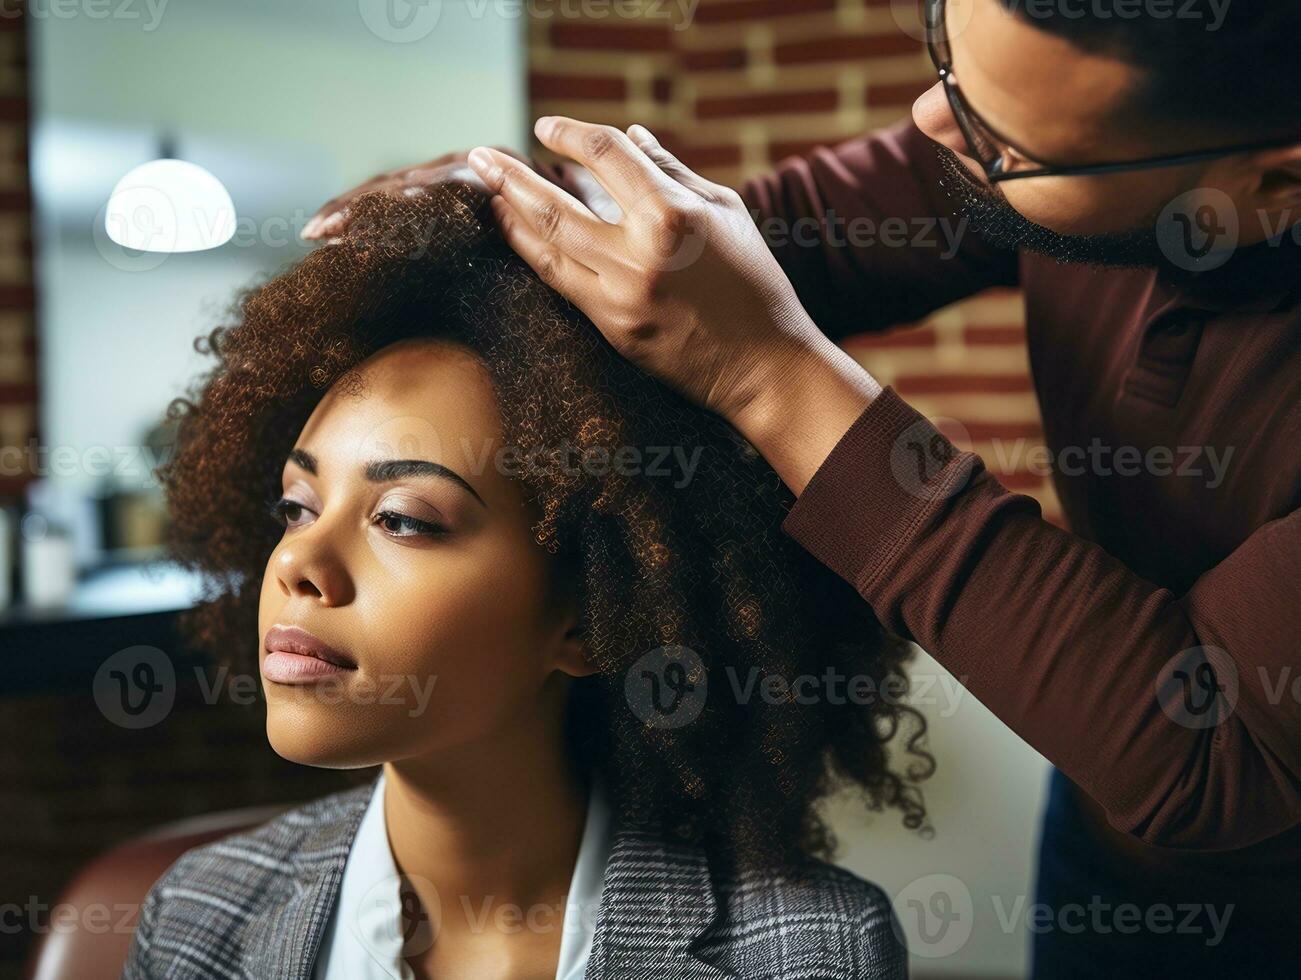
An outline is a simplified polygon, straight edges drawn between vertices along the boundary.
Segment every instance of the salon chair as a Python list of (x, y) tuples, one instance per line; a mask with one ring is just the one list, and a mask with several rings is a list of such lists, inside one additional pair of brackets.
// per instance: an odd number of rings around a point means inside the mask
[(288, 808), (286, 804), (221, 811), (169, 823), (113, 847), (82, 868), (59, 897), (54, 907), (67, 904), (78, 910), (77, 927), (63, 931), (48, 929), (40, 936), (27, 961), (25, 980), (119, 980), (132, 939), (141, 903), (156, 880), (186, 850), (261, 824)]

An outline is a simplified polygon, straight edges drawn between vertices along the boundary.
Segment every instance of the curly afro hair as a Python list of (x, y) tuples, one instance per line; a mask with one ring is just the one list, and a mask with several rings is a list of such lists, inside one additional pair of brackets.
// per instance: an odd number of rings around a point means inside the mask
[[(461, 342), (477, 353), (487, 367), (499, 402), (506, 439), (527, 462), (534, 447), (572, 446), (581, 454), (617, 453), (620, 447), (678, 446), (700, 457), (691, 480), (661, 478), (619, 467), (524, 465), (517, 477), (537, 509), (536, 540), (573, 573), (593, 675), (574, 682), (567, 717), (570, 744), (582, 763), (602, 777), (623, 819), (654, 819), (669, 832), (716, 845), (735, 860), (794, 868), (809, 857), (830, 857), (836, 843), (818, 812), (817, 801), (839, 788), (858, 789), (869, 810), (898, 809), (907, 827), (929, 831), (917, 782), (934, 771), (921, 714), (901, 703), (909, 646), (886, 632), (854, 591), (780, 531), (793, 497), (755, 450), (721, 419), (689, 403), (618, 356), (585, 316), (544, 284), (501, 239), (484, 195), (464, 183), (448, 183), (411, 198), (372, 193), (357, 199), (347, 233), (236, 299), (232, 319), (194, 343), (217, 363), (167, 409), (178, 439), (173, 457), (159, 470), (170, 508), (169, 546), (179, 561), (203, 574), (207, 595), (181, 622), (193, 645), (243, 669), (255, 665), (260, 580), (283, 528), (267, 516), (267, 503), (279, 496), (281, 467), (315, 404), (362, 360), (394, 341), (421, 336)], [(650, 652), (670, 648), (652, 667), (704, 705), (689, 723), (663, 725), (631, 696)], [(834, 676), (855, 681), (871, 698), (828, 691), (809, 698), (807, 684)], [(902, 774), (891, 770), (892, 746), (909, 758)]]

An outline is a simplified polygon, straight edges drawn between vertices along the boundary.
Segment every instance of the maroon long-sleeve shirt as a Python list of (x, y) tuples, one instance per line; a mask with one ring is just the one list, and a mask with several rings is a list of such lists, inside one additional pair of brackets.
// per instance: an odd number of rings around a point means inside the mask
[[(887, 218), (906, 219), (909, 239), (935, 217), (960, 225), (941, 189), (934, 145), (909, 122), (786, 161), (741, 189), (759, 220), (839, 222), (820, 243), (769, 240), (815, 323), (832, 338), (907, 322), (988, 286), (1019, 286), (1026, 296), (1029, 355), (1055, 481), (1070, 531), (1044, 521), (1036, 500), (1006, 490), (973, 453), (959, 451), (890, 388), (862, 413), (800, 495), (783, 526), (803, 546), (854, 586), (887, 626), (931, 653), (992, 711), (1088, 794), (1092, 828), (1129, 874), (1161, 873), (1193, 886), (1205, 902), (1290, 880), (1301, 904), (1301, 448), (1301, 250), (1291, 238), (1239, 250), (1227, 265), (1175, 284), (1153, 270), (1097, 270), (989, 248), (968, 231), (953, 255), (943, 235), (901, 248), (897, 222), (890, 244), (847, 244), (847, 223), (868, 218), (884, 242)], [(1211, 686), (1222, 687), (1214, 717), (1203, 712)]]

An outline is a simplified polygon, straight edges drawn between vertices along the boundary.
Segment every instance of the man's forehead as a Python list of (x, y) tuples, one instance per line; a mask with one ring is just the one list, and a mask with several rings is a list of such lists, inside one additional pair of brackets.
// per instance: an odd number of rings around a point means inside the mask
[[(1127, 135), (1115, 131), (1115, 123), (1141, 79), (1141, 70), (1109, 55), (1081, 50), (1064, 38), (1041, 30), (998, 0), (948, 0), (946, 14), (954, 73), (961, 91), (976, 112), (1005, 137), (1040, 158), (1087, 163), (1091, 156), (1115, 158), (1117, 148), (1123, 148)], [(1108, 145), (1098, 146), (1098, 136), (1106, 134)]]

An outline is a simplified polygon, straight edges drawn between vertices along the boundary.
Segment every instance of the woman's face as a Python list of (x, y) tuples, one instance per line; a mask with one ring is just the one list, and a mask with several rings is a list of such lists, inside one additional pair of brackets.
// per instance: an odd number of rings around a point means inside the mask
[[(356, 369), (360, 386), (336, 384), (315, 408), (283, 469), (280, 515), (287, 526), (266, 567), (259, 605), (259, 661), (268, 707), (268, 738), (279, 755), (308, 765), (349, 768), (520, 739), (550, 738), (560, 731), (568, 676), (588, 674), (571, 604), (563, 599), (550, 557), (532, 538), (535, 509), (497, 463), (503, 442), (500, 414), (486, 370), (470, 349), (438, 340), (407, 340), (382, 349)], [(302, 655), (295, 626), (319, 639), (343, 667)]]

